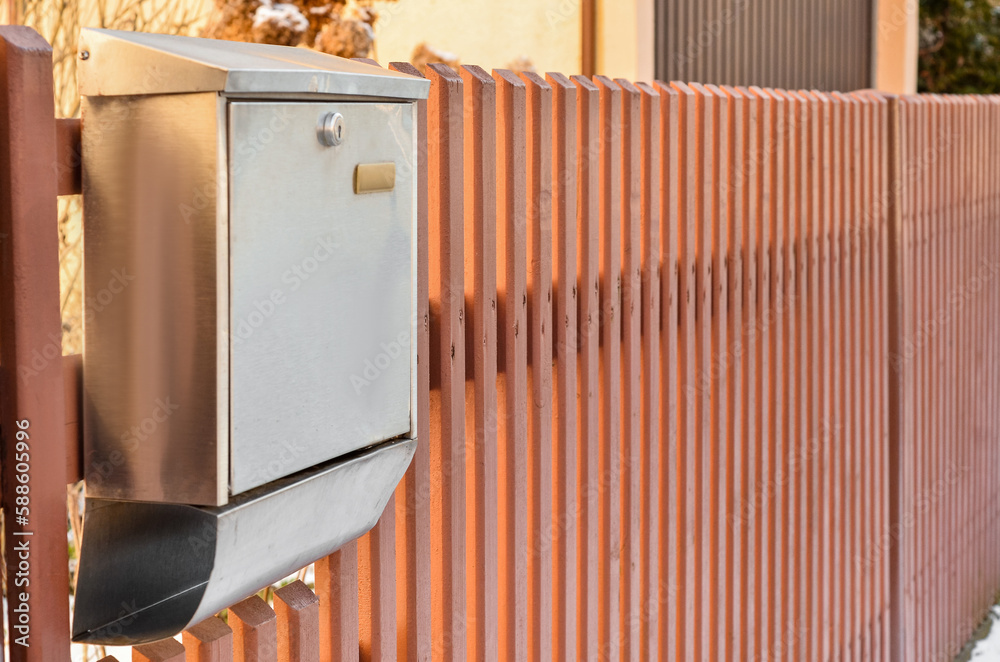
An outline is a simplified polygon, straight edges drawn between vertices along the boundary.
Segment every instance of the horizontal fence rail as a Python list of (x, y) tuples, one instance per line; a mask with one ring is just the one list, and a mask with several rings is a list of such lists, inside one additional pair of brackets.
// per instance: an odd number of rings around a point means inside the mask
[[(1000, 288), (997, 284), (1000, 99), (992, 97), (888, 97), (872, 92), (834, 93), (576, 77), (429, 65), (430, 98), (420, 104), (418, 171), (418, 451), (377, 527), (314, 565), (314, 589), (298, 581), (273, 591), (273, 605), (254, 595), (174, 639), (132, 649), (136, 660), (923, 660), (948, 660), (971, 634), (1000, 588), (997, 419)], [(51, 371), (66, 399), (67, 472), (79, 476), (79, 360), (71, 356)], [(5, 104), (16, 94), (19, 41), (7, 38)], [(8, 204), (0, 229), (30, 238), (26, 211)], [(43, 655), (11, 648), (13, 660), (62, 660), (68, 643), (61, 638)], [(39, 393), (36, 381), (21, 388), (7, 368), (4, 404)], [(3, 325), (6, 366), (29, 360), (32, 342), (12, 344)], [(25, 298), (4, 281), (2, 301), (13, 320)], [(78, 137), (72, 125), (52, 126), (59, 154)], [(27, 259), (0, 241), (4, 261)], [(15, 126), (8, 158), (20, 154)], [(393, 64), (395, 70), (420, 75), (410, 64)]]

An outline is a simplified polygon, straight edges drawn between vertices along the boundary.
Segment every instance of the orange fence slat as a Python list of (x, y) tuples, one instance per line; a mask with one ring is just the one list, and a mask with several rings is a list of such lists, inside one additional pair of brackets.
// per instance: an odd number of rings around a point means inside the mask
[(550, 660), (552, 656), (552, 595), (553, 559), (551, 545), (554, 523), (552, 517), (553, 477), (552, 468), (553, 436), (553, 382), (552, 359), (553, 295), (552, 156), (552, 88), (543, 78), (531, 71), (520, 74), (526, 88), (527, 124), (527, 228), (528, 354), (530, 369), (528, 377), (528, 434), (529, 438), (527, 571), (529, 586), (527, 617), (528, 660)]
[(228, 609), (228, 623), (233, 632), (233, 662), (277, 662), (277, 620), (274, 611), (259, 596), (254, 595)]
[[(396, 492), (397, 554), (397, 653), (402, 660), (430, 661), (431, 641), (430, 474), (430, 360), (429, 256), (428, 195), (419, 196), (416, 212), (417, 232), (416, 270), (417, 278), (417, 357), (429, 357), (417, 363), (417, 437), (419, 441), (414, 457)], [(417, 161), (414, 165), (418, 191), (428, 191), (428, 101), (417, 101)], [(389, 68), (409, 75), (422, 76), (410, 63), (391, 63)]]
[(463, 88), (461, 77), (444, 64), (431, 64), (426, 70), (432, 85), (428, 103), (428, 151), (429, 283), (431, 318), (431, 380), (430, 415), (431, 474), (435, 477), (431, 485), (431, 542), (433, 659), (462, 660), (466, 659), (466, 592), (465, 381), (464, 285)]
[(186, 658), (185, 648), (181, 643), (176, 640), (171, 638), (158, 641), (133, 647), (131, 652), (133, 662), (184, 662)]
[(321, 658), (320, 650), (319, 601), (316, 595), (299, 579), (274, 591), (274, 608), (277, 618), (278, 662), (318, 662)]
[(659, 509), (660, 513), (659, 536), (659, 585), (656, 592), (660, 607), (657, 628), (657, 646), (660, 658), (676, 653), (678, 613), (677, 602), (680, 577), (678, 525), (680, 521), (678, 455), (678, 336), (677, 329), (680, 301), (678, 286), (679, 280), (678, 252), (679, 220), (683, 213), (679, 191), (679, 118), (680, 94), (672, 86), (657, 82), (655, 88), (661, 96), (660, 135), (663, 145), (660, 157), (660, 244), (659, 248), (660, 290), (660, 354), (659, 375), (661, 387), (659, 429), (659, 443), (661, 451)]
[(503, 378), (498, 385), (498, 397), (502, 405), (498, 452), (499, 480), (499, 593), (501, 607), (499, 617), (499, 659), (527, 659), (527, 537), (527, 466), (528, 462), (527, 341), (529, 335), (527, 315), (526, 134), (526, 89), (523, 81), (509, 70), (494, 70), (493, 76), (497, 86), (497, 271), (498, 289), (504, 292), (503, 304), (499, 312), (498, 342), (503, 346)]
[(357, 542), (351, 542), (328, 556), (314, 563), (316, 593), (319, 599), (319, 629), (320, 651), (323, 662), (358, 660), (359, 650), (357, 552)]
[(641, 317), (643, 309), (642, 288), (642, 221), (641, 100), (639, 89), (624, 79), (617, 79), (613, 82), (621, 89), (620, 251), (621, 385), (620, 510), (621, 554), (621, 575), (619, 619), (620, 655), (622, 662), (639, 659), (642, 620), (640, 583), (642, 571), (641, 549), (642, 421), (642, 354)]
[(476, 579), (468, 585), (470, 632), (469, 649), (471, 658), (477, 660), (496, 660), (498, 616), (497, 583), (497, 280), (496, 255), (496, 94), (494, 79), (480, 67), (464, 66), (461, 71), (465, 89), (464, 110), (467, 121), (464, 130), (465, 213), (467, 225), (465, 236), (465, 298), (468, 305), (466, 327), (471, 365), (471, 403), (466, 412), (466, 436), (474, 440), (471, 453), (472, 470), (466, 473), (471, 485), (467, 488), (468, 500), (475, 506), (467, 508), (467, 538), (473, 541), (469, 550), (469, 577)]
[(577, 579), (577, 660), (598, 657), (599, 611), (598, 581), (599, 501), (599, 382), (598, 378), (600, 313), (598, 184), (600, 171), (599, 154), (599, 93), (593, 82), (583, 76), (575, 76), (571, 79), (576, 86), (578, 141), (577, 153), (578, 165), (577, 185), (579, 261), (578, 268), (579, 339), (578, 388), (579, 400), (578, 501), (579, 509)]
[(674, 638), (673, 655), (678, 659), (693, 659), (695, 642), (696, 590), (695, 524), (698, 517), (694, 492), (697, 484), (695, 472), (695, 403), (688, 393), (695, 383), (697, 367), (694, 360), (695, 334), (696, 262), (697, 238), (695, 166), (699, 144), (697, 129), (697, 110), (694, 92), (685, 84), (674, 81), (671, 85), (678, 93), (678, 206), (678, 258), (679, 335), (677, 351), (678, 380), (677, 409), (678, 422), (676, 487), (677, 497), (677, 607), (672, 627)]
[(216, 617), (212, 617), (184, 631), (183, 636), (183, 645), (186, 651), (186, 660), (193, 662), (234, 662), (233, 647), (234, 641), (233, 630), (223, 621)]
[(621, 288), (621, 226), (621, 147), (622, 143), (621, 106), (622, 89), (615, 83), (604, 76), (594, 76), (594, 82), (599, 91), (599, 120), (601, 127), (599, 146), (599, 199), (598, 204), (600, 268), (599, 292), (600, 296), (599, 330), (600, 346), (599, 375), (599, 452), (598, 456), (599, 526), (600, 551), (598, 556), (599, 636), (599, 656), (613, 662), (619, 659), (621, 634), (619, 617), (621, 570), (621, 447)]
[(659, 92), (647, 84), (637, 83), (640, 99), (639, 153), (636, 158), (639, 168), (640, 239), (639, 280), (641, 288), (640, 319), (641, 354), (638, 361), (642, 389), (640, 414), (641, 436), (640, 516), (637, 533), (639, 549), (638, 642), (635, 654), (642, 660), (657, 659), (659, 650), (657, 626), (662, 608), (657, 589), (665, 577), (660, 571), (661, 544), (658, 534), (663, 520), (662, 495), (670, 485), (661, 481), (662, 467), (666, 453), (661, 441), (661, 396), (663, 389), (660, 371), (661, 349), (661, 281), (667, 260), (662, 253), (662, 199), (670, 194), (662, 185), (664, 152), (661, 140), (661, 123), (664, 110)]
[(553, 593), (553, 659), (568, 662), (576, 659), (577, 629), (577, 550), (579, 542), (577, 520), (578, 509), (577, 478), (577, 358), (578, 342), (577, 241), (577, 99), (574, 84), (562, 74), (550, 73), (545, 77), (553, 91), (552, 209), (554, 246), (554, 307), (553, 336), (555, 340), (555, 441), (553, 459), (555, 495), (553, 517), (553, 554), (554, 570)]

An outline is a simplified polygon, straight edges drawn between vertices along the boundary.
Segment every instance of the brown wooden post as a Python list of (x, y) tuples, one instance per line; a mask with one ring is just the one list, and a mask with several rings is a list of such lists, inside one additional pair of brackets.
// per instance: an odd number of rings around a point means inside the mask
[[(133, 662), (185, 662), (185, 650), (183, 645), (174, 639), (169, 638), (148, 644), (133, 647), (132, 652), (132, 658)], [(69, 659), (68, 656), (64, 660)]]
[(186, 660), (190, 662), (233, 662), (233, 630), (227, 624), (217, 617), (211, 617), (190, 628), (183, 633), (183, 644), (186, 650)]
[(464, 278), (466, 308), (467, 375), (473, 382), (471, 397), (467, 396), (466, 415), (466, 434), (472, 440), (471, 477), (475, 489), (466, 492), (475, 495), (472, 503), (466, 505), (468, 538), (475, 542), (469, 558), (474, 558), (475, 578), (468, 585), (469, 605), (474, 610), (470, 618), (475, 624), (468, 634), (468, 659), (488, 661), (497, 659), (499, 610), (497, 576), (498, 569), (497, 372), (497, 287), (496, 212), (497, 208), (496, 139), (496, 87), (494, 79), (479, 66), (463, 66), (461, 70), (464, 92), (464, 206), (467, 223), (464, 236), (466, 256)]
[[(0, 367), (0, 407), (3, 438), (2, 491), (7, 526), (5, 531), (10, 602), (9, 621), (12, 661), (64, 662), (69, 659), (68, 566), (66, 539), (65, 445), (56, 210), (56, 134), (54, 114), (51, 47), (31, 28), (5, 25), (0, 28)], [(18, 475), (27, 476), (26, 483), (19, 482)]]
[(233, 662), (273, 662), (277, 660), (277, 620), (274, 611), (259, 596), (254, 595), (229, 608), (229, 625), (233, 631)]
[(321, 658), (320, 651), (319, 600), (302, 581), (296, 581), (274, 591), (274, 606), (277, 617), (278, 641), (278, 662), (318, 662)]
[[(418, 321), (417, 344), (418, 358), (417, 381), (417, 430), (418, 446), (413, 460), (396, 491), (397, 523), (397, 582), (403, 586), (397, 588), (397, 653), (401, 660), (430, 661), (431, 630), (430, 445), (430, 330), (429, 317), (428, 206), (427, 195), (419, 195), (417, 206), (417, 317)], [(418, 148), (416, 180), (419, 192), (428, 192), (427, 100), (417, 101), (418, 112), (417, 129)], [(412, 76), (423, 77), (410, 63), (390, 63), (389, 68)]]
[(462, 77), (444, 64), (430, 64), (426, 71), (432, 85), (427, 103), (428, 241), (430, 316), (430, 381), (436, 388), (431, 393), (427, 415), (430, 419), (431, 475), (441, 476), (431, 483), (430, 500), (433, 517), (431, 522), (433, 659), (466, 660), (466, 535), (465, 418), (464, 230), (463, 136), (464, 126)]
[(317, 560), (314, 565), (316, 592), (320, 599), (319, 612), (319, 621), (321, 660), (327, 662), (358, 660), (359, 640), (357, 589), (357, 543), (352, 541), (325, 558)]
[(546, 79), (553, 90), (553, 157), (552, 213), (554, 221), (552, 232), (555, 239), (554, 263), (555, 317), (553, 328), (556, 350), (555, 404), (556, 412), (554, 457), (555, 485), (554, 539), (555, 575), (553, 593), (555, 634), (553, 644), (553, 660), (576, 660), (577, 626), (577, 516), (579, 511), (577, 495), (577, 356), (578, 352), (577, 251), (577, 117), (575, 85), (567, 78), (559, 73), (548, 73)]
[(906, 240), (902, 214), (902, 196), (899, 99), (890, 97), (888, 117), (888, 177), (887, 276), (888, 354), (890, 361), (888, 385), (889, 485), (889, 532), (899, 532), (900, 538), (891, 542), (889, 548), (890, 644), (891, 660), (908, 660), (914, 635), (911, 605), (905, 584), (910, 574), (907, 551), (911, 548), (908, 532), (900, 526), (906, 509), (909, 485), (905, 447), (911, 437), (909, 423), (911, 419), (909, 375), (904, 361), (893, 362), (893, 358), (903, 356), (902, 342), (908, 337), (905, 285), (907, 281), (907, 264), (903, 248)]

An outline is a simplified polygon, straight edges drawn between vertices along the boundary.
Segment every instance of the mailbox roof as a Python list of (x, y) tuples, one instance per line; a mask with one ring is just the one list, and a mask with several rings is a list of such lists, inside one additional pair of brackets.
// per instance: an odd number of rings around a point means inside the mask
[(397, 99), (420, 99), (428, 97), (429, 81), (378, 67), (302, 48), (91, 28), (83, 28), (80, 37), (79, 85), (81, 94), (88, 96), (144, 95), (217, 91), (229, 95), (283, 95), (383, 97)]

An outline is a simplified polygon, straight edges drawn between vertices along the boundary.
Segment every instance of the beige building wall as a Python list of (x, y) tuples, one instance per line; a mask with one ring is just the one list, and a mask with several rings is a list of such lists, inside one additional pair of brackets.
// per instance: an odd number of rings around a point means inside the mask
[[(408, 0), (380, 1), (374, 3), (380, 17), (376, 25), (376, 59), (384, 65), (392, 61), (410, 61), (414, 48), (423, 41), (433, 48), (456, 54), (462, 63), (479, 65), (487, 69), (506, 67), (518, 58), (527, 57), (539, 72), (557, 71), (570, 75), (581, 72), (581, 0)], [(213, 0), (167, 0), (186, 9), (202, 19), (195, 22), (194, 34), (213, 8)], [(97, 3), (83, 1), (81, 24), (86, 25), (97, 23), (94, 10)]]
[(581, 0), (422, 0), (400, 0), (396, 2), (376, 2), (380, 17), (376, 27), (377, 59), (383, 64), (393, 61), (409, 61), (415, 46), (423, 42), (434, 48), (456, 54), (462, 63), (479, 65), (487, 69), (505, 67), (517, 58), (528, 57), (538, 72), (557, 71), (570, 75), (580, 72), (581, 48)]
[(650, 81), (654, 76), (655, 20), (654, 0), (597, 0), (596, 73), (615, 78), (621, 77), (633, 81)]
[(886, 92), (897, 94), (914, 94), (917, 89), (919, 35), (919, 7), (918, 0), (875, 0), (875, 19), (873, 31), (873, 87)]

